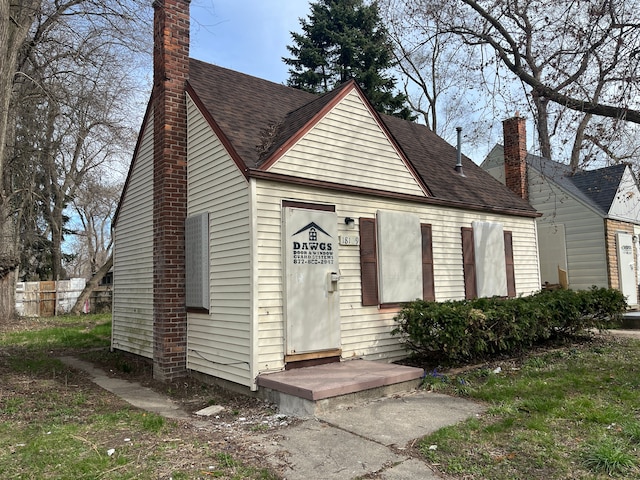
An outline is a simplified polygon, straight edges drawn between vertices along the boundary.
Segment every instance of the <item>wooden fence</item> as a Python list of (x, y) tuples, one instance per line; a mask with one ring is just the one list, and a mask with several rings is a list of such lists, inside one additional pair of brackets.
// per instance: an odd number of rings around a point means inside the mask
[[(74, 305), (85, 286), (86, 282), (85, 278), (74, 278), (69, 280), (57, 281), (29, 282), (18, 282), (16, 288), (16, 312), (20, 315), (34, 317), (45, 317), (68, 313)], [(92, 295), (90, 300), (84, 307), (83, 311), (86, 313), (110, 310), (111, 298), (111, 287), (99, 287)]]

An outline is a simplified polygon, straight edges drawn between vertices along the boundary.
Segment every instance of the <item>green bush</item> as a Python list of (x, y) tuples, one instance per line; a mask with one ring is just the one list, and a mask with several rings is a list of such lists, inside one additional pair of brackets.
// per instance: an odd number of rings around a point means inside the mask
[(391, 333), (397, 335), (414, 354), (435, 357), (444, 362), (455, 363), (470, 361), (502, 354), (510, 354), (520, 351), (546, 339), (574, 335), (591, 328), (604, 329), (616, 325), (627, 306), (623, 294), (617, 290), (594, 287), (585, 291), (558, 290), (541, 292), (530, 296), (511, 299), (495, 298), (484, 298), (467, 301), (428, 302), (419, 300), (406, 304), (395, 318), (396, 326)]

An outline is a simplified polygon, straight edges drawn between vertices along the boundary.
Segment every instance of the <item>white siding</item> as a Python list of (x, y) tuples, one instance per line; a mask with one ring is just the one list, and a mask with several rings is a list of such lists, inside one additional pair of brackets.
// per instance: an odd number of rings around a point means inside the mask
[(424, 192), (362, 100), (354, 89), (268, 170), (272, 172), (367, 188), (424, 196)]
[(534, 168), (528, 168), (530, 204), (544, 215), (537, 222), (547, 225), (560, 224), (565, 225), (568, 276), (570, 289), (587, 289), (594, 285), (601, 287), (608, 287), (605, 242), (604, 219), (592, 209), (568, 195), (553, 183), (548, 182)]
[[(281, 231), (281, 203), (283, 199), (306, 202), (336, 205), (338, 235), (358, 235), (358, 217), (374, 218), (377, 210), (413, 213), (419, 216), (422, 223), (432, 223), (433, 240), (435, 291), (437, 300), (464, 299), (464, 284), (462, 260), (461, 228), (476, 220), (498, 222), (504, 224), (504, 229), (512, 231), (517, 294), (529, 294), (540, 289), (535, 223), (533, 219), (486, 214), (475, 212), (346, 194), (339, 195), (302, 187), (282, 186), (272, 182), (256, 181), (257, 213), (257, 256), (260, 260), (258, 280), (258, 338), (259, 346), (258, 369), (264, 371), (283, 368), (284, 345), (283, 290)], [(398, 310), (361, 306), (361, 291), (359, 246), (339, 246), (341, 317), (341, 338), (343, 358), (361, 357), (392, 361), (405, 355), (398, 342), (390, 333), (394, 325), (393, 318)], [(348, 229), (343, 220), (347, 216), (356, 218), (356, 229)]]
[(187, 365), (189, 369), (244, 385), (250, 386), (253, 380), (250, 369), (251, 341), (251, 264), (249, 191), (247, 182), (195, 105), (189, 97), (188, 102), (188, 215), (209, 212), (210, 280), (210, 313), (188, 313), (188, 344)]
[(610, 217), (618, 220), (635, 223), (640, 223), (640, 192), (630, 168), (627, 165), (609, 212)]
[(114, 231), (114, 271), (112, 347), (149, 358), (153, 357), (153, 228), (152, 220), (153, 190), (153, 114), (148, 116), (138, 152), (133, 164), (126, 190), (121, 201), (118, 219)]
[(506, 180), (505, 179), (505, 171), (504, 166), (502, 163), (500, 166), (496, 166), (484, 169), (488, 173), (497, 180), (499, 181), (503, 184), (505, 184)]

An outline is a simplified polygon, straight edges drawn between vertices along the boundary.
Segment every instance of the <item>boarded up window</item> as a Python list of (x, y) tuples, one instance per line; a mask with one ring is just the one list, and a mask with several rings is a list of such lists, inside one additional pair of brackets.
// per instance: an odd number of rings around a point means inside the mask
[[(465, 299), (471, 299), (479, 297), (502, 296), (516, 297), (515, 275), (512, 236), (512, 231), (502, 231), (502, 225), (489, 222), (473, 222), (473, 228), (464, 227), (461, 229), (462, 237), (464, 275), (465, 287)], [(481, 277), (482, 288), (478, 287), (478, 277)], [(496, 233), (501, 233), (498, 238)]]
[(501, 223), (482, 221), (474, 221), (472, 224), (475, 262), (476, 284), (476, 292), (478, 297), (491, 297), (496, 296), (503, 297), (507, 297), (507, 288), (504, 239), (503, 225)]
[(468, 227), (461, 227), (464, 277), (465, 293), (465, 299), (473, 299), (477, 297), (475, 263), (474, 240), (473, 229)]
[(392, 304), (411, 301), (421, 298), (423, 293), (422, 282), (422, 257), (421, 253), (422, 247), (420, 220), (418, 216), (412, 213), (378, 210), (376, 215), (377, 229), (377, 239), (379, 278), (379, 299), (381, 304)]
[(421, 224), (422, 248), (422, 269), (423, 291), (423, 299), (427, 301), (435, 301), (434, 269), (433, 262), (432, 233), (432, 226), (429, 224)]
[[(362, 305), (377, 305), (381, 303), (379, 296), (378, 271), (379, 267), (377, 241), (377, 224), (376, 219), (368, 218), (360, 218), (360, 255), (361, 269)], [(432, 228), (430, 224), (420, 224), (421, 245), (420, 246), (421, 263), (422, 299), (430, 301), (435, 300), (434, 273), (432, 239)], [(414, 285), (419, 285), (420, 281), (414, 281)], [(412, 300), (416, 298), (421, 294), (417, 294)]]
[(187, 308), (209, 309), (209, 225), (208, 212), (188, 217), (185, 224), (185, 232), (186, 304)]
[(510, 297), (515, 297), (516, 295), (515, 275), (514, 266), (513, 246), (512, 241), (512, 231), (504, 231), (505, 260), (506, 266), (507, 288), (507, 295)]
[(378, 305), (378, 289), (376, 231), (376, 223), (375, 219), (369, 218), (359, 218), (360, 234), (360, 252), (361, 274), (362, 305), (368, 306), (373, 305)]

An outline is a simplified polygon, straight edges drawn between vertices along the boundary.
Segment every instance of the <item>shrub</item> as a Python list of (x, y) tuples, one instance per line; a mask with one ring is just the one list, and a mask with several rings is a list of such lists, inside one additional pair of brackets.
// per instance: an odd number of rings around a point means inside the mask
[(594, 287), (585, 291), (573, 291), (569, 290), (545, 291), (530, 296), (511, 299), (495, 298), (484, 298), (467, 301), (430, 302), (419, 300), (406, 304), (395, 318), (396, 326), (391, 333), (400, 338), (412, 352), (419, 355), (437, 358), (445, 362), (463, 362), (500, 354), (509, 354), (530, 347), (536, 343), (550, 338), (574, 335), (591, 328), (603, 329), (612, 327), (618, 322), (627, 305), (621, 291)]

